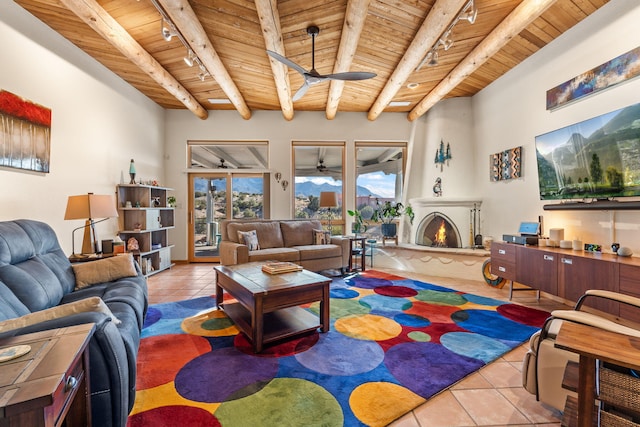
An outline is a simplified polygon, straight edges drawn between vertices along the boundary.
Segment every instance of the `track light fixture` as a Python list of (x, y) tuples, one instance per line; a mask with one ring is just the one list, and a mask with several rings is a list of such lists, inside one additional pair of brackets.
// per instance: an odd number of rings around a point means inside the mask
[(203, 82), (207, 76), (210, 76), (210, 74), (200, 59), (193, 51), (188, 43), (164, 10), (156, 0), (151, 0), (151, 2), (161, 16), (161, 33), (164, 40), (170, 42), (175, 35), (187, 50), (187, 56), (184, 57), (184, 62), (190, 67), (197, 63), (199, 69), (198, 78)]
[(420, 70), (425, 63), (429, 66), (434, 66), (438, 64), (438, 57), (437, 50), (440, 46), (446, 51), (450, 49), (453, 46), (454, 42), (451, 36), (452, 31), (455, 25), (461, 20), (466, 20), (471, 24), (475, 23), (478, 11), (478, 10), (475, 6), (474, 0), (469, 0), (441, 36), (427, 53), (415, 70), (416, 71)]
[(188, 54), (184, 58), (185, 63), (190, 67), (192, 67), (194, 64), (195, 56), (194, 52), (190, 49), (188, 49)]

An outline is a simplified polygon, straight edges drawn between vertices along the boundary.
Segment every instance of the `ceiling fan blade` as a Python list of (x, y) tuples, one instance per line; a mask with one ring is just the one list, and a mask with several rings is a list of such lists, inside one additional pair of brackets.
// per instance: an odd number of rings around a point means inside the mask
[(277, 60), (291, 68), (292, 68), (297, 71), (304, 76), (307, 71), (303, 68), (297, 64), (281, 55), (273, 51), (267, 50), (266, 49), (267, 54), (273, 58)]
[(294, 102), (298, 100), (304, 96), (307, 91), (309, 87), (309, 85), (305, 78), (305, 82), (304, 83), (293, 96), (292, 101)]
[(364, 80), (376, 77), (376, 73), (366, 72), (344, 72), (342, 73), (330, 74), (322, 76), (331, 80), (353, 80), (351, 81), (360, 80)]

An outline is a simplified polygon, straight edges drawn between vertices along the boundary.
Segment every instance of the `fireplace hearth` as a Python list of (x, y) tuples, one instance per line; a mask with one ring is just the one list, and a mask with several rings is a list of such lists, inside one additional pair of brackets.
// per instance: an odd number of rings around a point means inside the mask
[(426, 246), (444, 248), (457, 248), (461, 247), (461, 241), (458, 229), (450, 218), (440, 212), (432, 212), (423, 218), (417, 228), (416, 237), (416, 244)]

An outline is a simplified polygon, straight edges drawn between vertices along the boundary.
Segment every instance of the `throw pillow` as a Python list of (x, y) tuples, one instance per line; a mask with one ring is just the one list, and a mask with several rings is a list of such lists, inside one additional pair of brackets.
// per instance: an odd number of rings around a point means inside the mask
[(260, 248), (257, 236), (257, 230), (251, 230), (246, 232), (238, 231), (238, 240), (248, 246), (249, 251), (259, 250)]
[(320, 245), (329, 244), (331, 241), (331, 235), (329, 231), (319, 230), (313, 230), (313, 241), (315, 245)]
[(27, 314), (20, 317), (6, 320), (0, 322), (0, 332), (5, 332), (33, 325), (47, 321), (62, 318), (74, 314), (85, 312), (101, 312), (110, 317), (115, 324), (119, 324), (122, 322), (114, 316), (108, 307), (100, 297), (91, 297)]
[(89, 262), (72, 264), (76, 280), (76, 290), (95, 284), (113, 281), (125, 277), (132, 277), (137, 275), (132, 253), (124, 254)]

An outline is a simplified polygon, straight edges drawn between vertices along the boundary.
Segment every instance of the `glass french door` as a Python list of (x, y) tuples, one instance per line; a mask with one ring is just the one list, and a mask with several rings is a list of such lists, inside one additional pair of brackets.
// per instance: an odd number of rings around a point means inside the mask
[(253, 219), (269, 217), (265, 212), (265, 195), (269, 180), (262, 174), (217, 173), (197, 174), (189, 174), (189, 262), (219, 262), (219, 246), (221, 239), (220, 222), (225, 219)]

